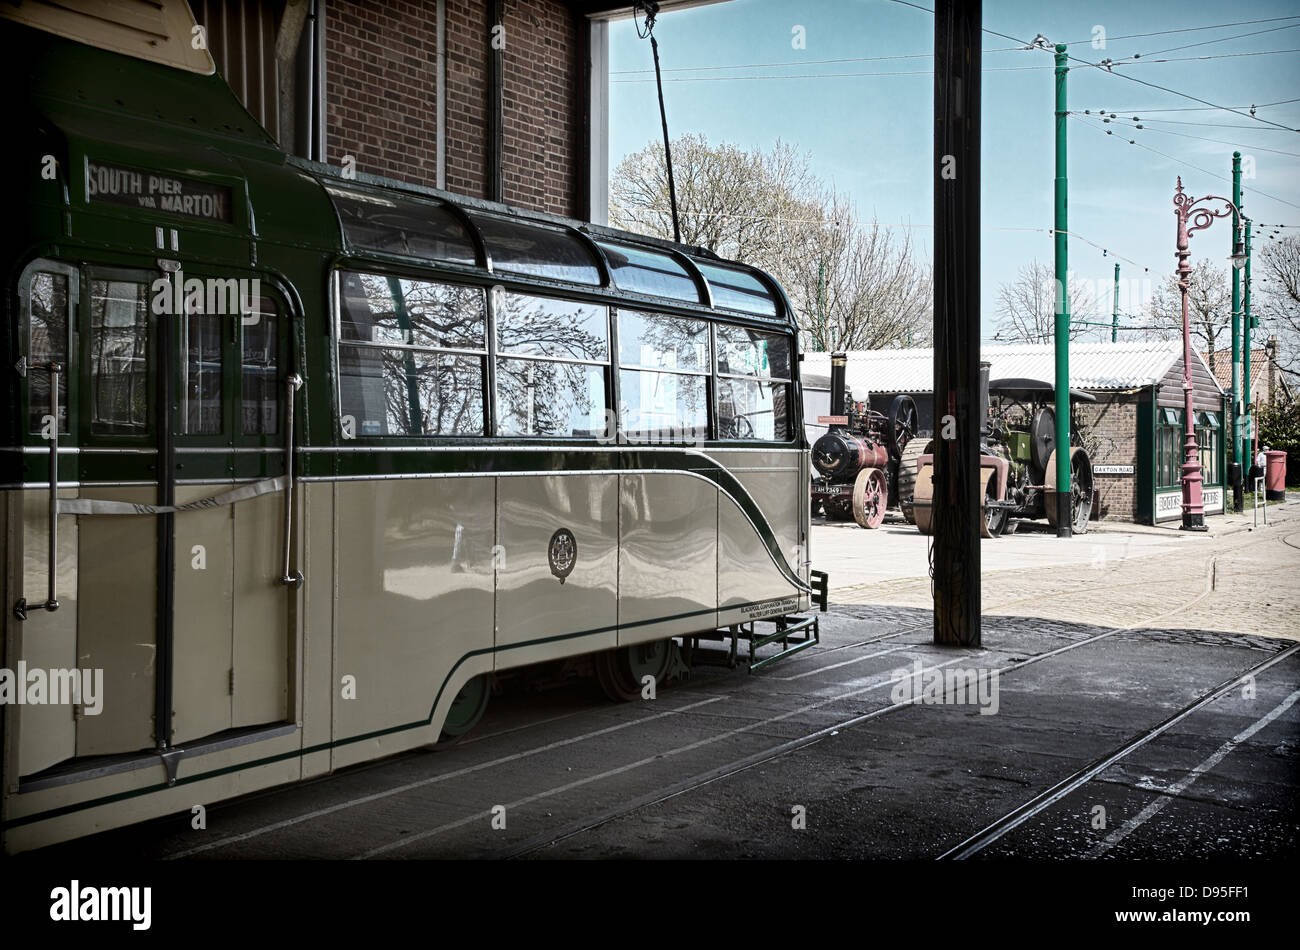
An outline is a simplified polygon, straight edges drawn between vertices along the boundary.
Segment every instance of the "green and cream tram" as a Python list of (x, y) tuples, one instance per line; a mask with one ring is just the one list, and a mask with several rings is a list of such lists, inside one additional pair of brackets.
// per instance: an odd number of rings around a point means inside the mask
[(588, 655), (611, 695), (629, 697), (668, 666), (671, 641), (769, 620), (788, 630), (810, 606), (808, 473), (793, 315), (780, 287), (762, 272), (661, 241), (334, 170), (287, 157), (251, 119), (219, 76), (124, 56), (1, 19), (6, 94), (13, 103), (6, 160), (4, 399), (0, 516), (4, 569), (2, 817), (6, 850), (31, 848), (316, 775), (464, 732), (482, 710), (491, 677), (538, 662)]

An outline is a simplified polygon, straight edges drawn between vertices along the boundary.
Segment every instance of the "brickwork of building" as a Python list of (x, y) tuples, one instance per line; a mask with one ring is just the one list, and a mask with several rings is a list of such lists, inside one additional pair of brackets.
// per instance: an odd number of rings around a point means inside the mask
[[(450, 192), (486, 198), (490, 55), (503, 55), (503, 140), (502, 173), (506, 203), (574, 217), (578, 214), (581, 167), (579, 75), (584, 61), (575, 14), (556, 0), (506, 5), (502, 52), (493, 52), (484, 0), (446, 0), (445, 181)], [(436, 185), (437, 127), (437, 5), (431, 0), (332, 0), (326, 7), (326, 161), (339, 166), (351, 154), (357, 170), (429, 186)]]
[(1076, 413), (1094, 466), (1132, 466), (1133, 474), (1094, 474), (1094, 487), (1100, 496), (1097, 511), (1100, 518), (1112, 521), (1135, 521), (1137, 516), (1138, 428), (1137, 394), (1096, 392), (1096, 403), (1080, 405)]

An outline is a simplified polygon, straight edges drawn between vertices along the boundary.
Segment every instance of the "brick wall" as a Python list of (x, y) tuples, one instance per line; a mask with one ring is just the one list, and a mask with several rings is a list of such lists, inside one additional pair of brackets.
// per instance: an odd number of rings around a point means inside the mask
[[(431, 0), (332, 0), (326, 6), (326, 63), (327, 161), (338, 166), (346, 154), (355, 156), (357, 170), (432, 186), (436, 176), (436, 4)], [(536, 0), (527, 4), (507, 4), (505, 12), (503, 174), (506, 203), (571, 216), (577, 215), (580, 168), (578, 74), (583, 62), (574, 16), (557, 0)], [(476, 197), (485, 197), (487, 139), (489, 38), (484, 0), (447, 0), (446, 190)]]
[(1113, 394), (1097, 393), (1097, 403), (1083, 405), (1077, 410), (1086, 445), (1096, 450), (1090, 452), (1093, 465), (1129, 465), (1134, 467), (1134, 475), (1094, 475), (1094, 488), (1100, 493), (1099, 516), (1107, 521), (1136, 521), (1138, 452), (1137, 433), (1137, 396), (1133, 394)]

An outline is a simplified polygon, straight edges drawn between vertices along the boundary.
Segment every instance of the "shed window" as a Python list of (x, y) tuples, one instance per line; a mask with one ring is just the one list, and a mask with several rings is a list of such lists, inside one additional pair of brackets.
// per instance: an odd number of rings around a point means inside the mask
[(1175, 488), (1180, 485), (1183, 453), (1183, 429), (1180, 416), (1177, 410), (1163, 407), (1160, 411), (1155, 433), (1156, 440), (1155, 451), (1155, 480), (1157, 490)]

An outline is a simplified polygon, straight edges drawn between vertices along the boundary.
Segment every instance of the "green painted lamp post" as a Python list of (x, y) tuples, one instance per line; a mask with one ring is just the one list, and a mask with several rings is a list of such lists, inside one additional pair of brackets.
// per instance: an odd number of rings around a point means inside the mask
[[(1231, 436), (1233, 447), (1233, 459), (1241, 476), (1234, 488), (1232, 511), (1240, 510), (1242, 506), (1242, 481), (1243, 477), (1240, 423), (1242, 410), (1241, 405), (1241, 276), (1238, 269), (1232, 269), (1231, 364), (1231, 403), (1232, 409)], [(1238, 211), (1241, 206), (1241, 152), (1233, 152), (1232, 165), (1233, 202)], [(1240, 238), (1241, 220), (1236, 216), (1232, 237), (1233, 253), (1237, 251)]]
[(1069, 374), (1069, 350), (1070, 306), (1067, 281), (1068, 261), (1068, 213), (1067, 148), (1066, 124), (1068, 115), (1067, 109), (1066, 80), (1068, 71), (1066, 45), (1055, 45), (1055, 118), (1054, 240), (1055, 260), (1055, 384), (1056, 500), (1046, 499), (1046, 504), (1057, 504), (1057, 537), (1071, 537), (1071, 502)]

